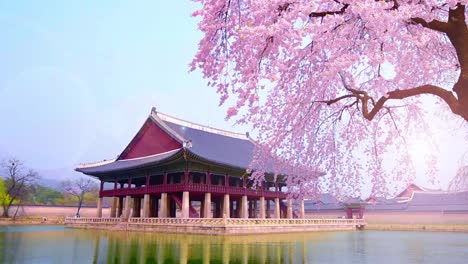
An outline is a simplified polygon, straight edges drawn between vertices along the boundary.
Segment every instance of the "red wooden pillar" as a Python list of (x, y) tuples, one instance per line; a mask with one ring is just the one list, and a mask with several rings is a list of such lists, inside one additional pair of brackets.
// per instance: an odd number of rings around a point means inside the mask
[(207, 171), (206, 174), (206, 181), (205, 181), (208, 186), (211, 185), (211, 175), (210, 171)]
[(225, 187), (229, 187), (229, 176), (227, 173), (225, 176)]
[(127, 196), (131, 188), (132, 181), (132, 177), (129, 177), (128, 182), (127, 194)]
[(348, 208), (350, 207), (346, 208), (346, 215), (347, 219), (352, 219), (353, 217), (353, 212), (352, 208)]
[(189, 182), (189, 180), (190, 172), (187, 168), (184, 173), (184, 185), (187, 186)]
[(115, 176), (114, 181), (113, 196), (115, 196), (117, 191), (116, 192), (118, 184), (117, 182), (117, 178)]
[(99, 197), (102, 197), (102, 194), (104, 182), (101, 180), (100, 182), (100, 186)]
[(146, 191), (145, 189), (145, 193), (149, 193), (148, 192), (150, 181), (150, 177), (148, 173), (146, 177), (145, 187)]
[(364, 213), (365, 208), (364, 207), (360, 207), (359, 210), (359, 219), (363, 219)]
[(164, 172), (163, 177), (163, 185), (167, 185), (167, 172)]

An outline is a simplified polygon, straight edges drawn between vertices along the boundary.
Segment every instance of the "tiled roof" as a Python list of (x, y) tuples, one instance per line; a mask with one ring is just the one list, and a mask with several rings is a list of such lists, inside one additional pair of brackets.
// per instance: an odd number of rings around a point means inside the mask
[(213, 129), (210, 128), (204, 129), (200, 126), (192, 126), (185, 124), (164, 121), (172, 130), (189, 142), (187, 150), (202, 158), (206, 159), (213, 162), (234, 167), (243, 168), (247, 168), (250, 164), (253, 153), (254, 145), (247, 137), (246, 135), (234, 134)]
[(157, 163), (168, 159), (172, 157), (176, 156), (182, 152), (182, 149), (178, 149), (167, 152), (140, 158), (131, 159), (123, 160), (119, 160), (101, 165), (93, 166), (81, 166), (75, 169), (80, 172), (87, 174), (96, 174), (117, 171), (129, 169), (136, 168), (146, 165)]

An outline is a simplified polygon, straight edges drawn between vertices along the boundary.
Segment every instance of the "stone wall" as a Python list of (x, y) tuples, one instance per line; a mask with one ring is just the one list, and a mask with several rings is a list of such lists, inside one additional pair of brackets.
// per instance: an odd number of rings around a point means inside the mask
[[(43, 217), (60, 217), (73, 216), (76, 214), (77, 208), (76, 206), (40, 206), (27, 205), (21, 206), (18, 210), (18, 216)], [(85, 217), (95, 217), (97, 212), (97, 207), (82, 207), (80, 210), (80, 216)], [(110, 208), (103, 208), (103, 217), (110, 217)], [(10, 207), (9, 213), (11, 217), (16, 211), (17, 207), (14, 205)], [(2, 211), (0, 208), (0, 214)]]

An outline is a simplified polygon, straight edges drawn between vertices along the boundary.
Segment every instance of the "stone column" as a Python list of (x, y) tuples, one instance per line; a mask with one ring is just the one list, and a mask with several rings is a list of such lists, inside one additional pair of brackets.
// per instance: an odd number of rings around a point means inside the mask
[(160, 206), (160, 211), (158, 215), (159, 218), (164, 218), (168, 217), (168, 200), (167, 193), (161, 193)]
[(252, 202), (253, 206), (252, 212), (252, 216), (253, 218), (257, 218), (257, 208), (258, 210), (257, 205), (257, 201), (255, 198)]
[(210, 218), (212, 217), (211, 212), (211, 193), (205, 193), (203, 205), (203, 213), (202, 217), (205, 218)]
[(102, 218), (102, 206), (103, 198), (101, 197), (99, 197), (97, 201), (97, 217)]
[(132, 217), (140, 217), (141, 213), (141, 198), (139, 197), (134, 197), (133, 200), (133, 206)]
[(242, 195), (241, 204), (241, 214), (240, 218), (248, 218), (248, 200), (246, 195), (244, 195), (243, 197)]
[(225, 218), (230, 218), (230, 198), (229, 194), (224, 194), (223, 201), (223, 208), (222, 217)]
[(292, 199), (288, 199), (287, 202), (287, 218), (289, 219), (293, 219), (293, 212), (292, 203)]
[(189, 209), (190, 203), (189, 196), (189, 192), (185, 191), (186, 192), (183, 192), (182, 202), (181, 215), (182, 218), (189, 218)]
[(122, 218), (127, 219), (129, 218), (130, 210), (130, 202), (131, 196), (128, 196), (128, 194), (125, 198), (124, 208), (123, 211)]
[(280, 215), (280, 203), (279, 198), (278, 198), (273, 199), (275, 200), (274, 218), (278, 218), (277, 219), (281, 218)]
[(150, 195), (148, 194), (144, 194), (143, 201), (143, 213), (142, 217), (145, 218), (150, 217)]
[(302, 219), (306, 218), (305, 217), (305, 210), (304, 201), (302, 198), (300, 201), (300, 216), (298, 216)]
[(116, 217), (121, 217), (123, 214), (124, 198), (125, 197), (118, 197), (118, 204), (117, 209), (118, 207)]
[(265, 199), (264, 197), (260, 197), (260, 207), (259, 218), (263, 219), (266, 218), (265, 211)]
[(112, 202), (110, 214), (110, 217), (116, 217), (117, 207), (118, 202), (118, 198), (116, 197), (112, 197)]
[(271, 218), (271, 214), (270, 216), (271, 212), (270, 205), (270, 200), (266, 200), (266, 218)]

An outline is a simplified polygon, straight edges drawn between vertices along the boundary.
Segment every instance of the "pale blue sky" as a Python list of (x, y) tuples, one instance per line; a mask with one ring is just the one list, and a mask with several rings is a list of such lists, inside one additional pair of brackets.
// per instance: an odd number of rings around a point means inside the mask
[[(152, 106), (156, 106), (160, 111), (188, 120), (221, 128), (245, 132), (245, 128), (234, 127), (224, 120), (225, 108), (218, 108), (218, 97), (214, 89), (207, 88), (199, 72), (188, 73), (188, 65), (196, 51), (201, 34), (197, 29), (197, 20), (190, 15), (198, 6), (187, 0), (168, 1), (0, 1), (0, 157), (12, 155), (24, 160), (28, 165), (40, 171), (44, 177), (58, 177), (75, 175), (73, 169), (78, 163), (113, 158), (120, 153), (138, 130), (149, 113)], [(465, 142), (441, 149), (441, 181), (444, 185), (455, 173), (457, 156), (467, 149)], [(462, 131), (454, 135), (441, 134), (444, 140), (457, 140), (468, 133)]]

